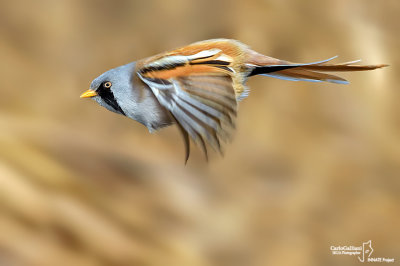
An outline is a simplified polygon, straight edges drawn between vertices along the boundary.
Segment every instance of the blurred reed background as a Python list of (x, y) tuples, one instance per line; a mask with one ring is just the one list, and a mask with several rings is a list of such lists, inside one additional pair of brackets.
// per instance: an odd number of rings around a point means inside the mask
[[(399, 24), (400, 0), (301, 0), (194, 1), (176, 0), (118, 1), (72, 0), (0, 1), (0, 265), (12, 266), (171, 265), (230, 265), (360, 265), (356, 257), (331, 255), (330, 245), (356, 245), (371, 239), (375, 256), (400, 258), (400, 119)], [(107, 69), (196, 41), (218, 37), (238, 39), (264, 54), (297, 62), (309, 62), (340, 55), (341, 62), (362, 58), (365, 64), (388, 63), (391, 67), (371, 72), (343, 74), (352, 82), (349, 86), (285, 81), (262, 77), (253, 78), (248, 82), (252, 90), (249, 98), (241, 103), (234, 142), (226, 146), (224, 159), (213, 154), (210, 164), (206, 164), (199, 150), (194, 149), (188, 165), (184, 166), (184, 149), (178, 129), (170, 127), (152, 135), (140, 124), (101, 108), (93, 101), (79, 99), (80, 93), (87, 89), (92, 79)]]

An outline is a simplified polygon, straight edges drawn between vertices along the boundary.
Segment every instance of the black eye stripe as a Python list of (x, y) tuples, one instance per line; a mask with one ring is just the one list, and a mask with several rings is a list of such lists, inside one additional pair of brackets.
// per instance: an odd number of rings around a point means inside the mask
[(102, 83), (96, 92), (102, 99), (116, 111), (124, 115), (126, 115), (116, 100), (113, 93), (110, 88), (103, 87), (105, 83)]

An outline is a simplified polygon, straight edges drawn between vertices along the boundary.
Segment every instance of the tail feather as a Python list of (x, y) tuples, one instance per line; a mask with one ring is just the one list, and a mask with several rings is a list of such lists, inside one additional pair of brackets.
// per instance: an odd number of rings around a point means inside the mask
[(343, 78), (340, 77), (335, 75), (317, 72), (307, 70), (299, 68), (295, 68), (293, 69), (289, 69), (276, 72), (268, 74), (262, 74), (262, 75), (289, 80), (296, 81), (322, 82), (328, 82), (340, 84), (348, 84), (349, 82)]
[[(388, 66), (388, 65), (384, 64), (374, 65), (349, 65), (353, 63), (354, 62), (350, 62), (350, 63), (339, 64), (335, 65), (336, 64), (316, 65), (310, 65), (304, 68), (311, 70), (324, 71), (331, 72), (329, 71), (335, 72), (356, 71), (361, 71), (372, 70)], [(357, 62), (359, 61), (354, 61)]]
[(337, 64), (327, 64), (327, 62), (337, 57), (336, 56), (329, 59), (312, 63), (298, 64), (282, 61), (284, 64), (276, 64), (257, 66), (253, 68), (249, 75), (249, 76), (260, 75), (272, 77), (287, 80), (296, 81), (329, 82), (343, 84), (348, 84), (348, 81), (338, 76), (320, 72), (334, 72), (357, 71), (371, 70), (388, 66), (384, 64), (376, 65), (353, 65), (361, 60)]

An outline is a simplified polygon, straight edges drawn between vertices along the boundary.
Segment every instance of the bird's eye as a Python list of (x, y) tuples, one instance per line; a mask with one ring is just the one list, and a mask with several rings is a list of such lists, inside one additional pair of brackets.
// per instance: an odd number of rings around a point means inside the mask
[(106, 88), (111, 88), (112, 84), (110, 81), (106, 81), (108, 82), (105, 82), (103, 86)]

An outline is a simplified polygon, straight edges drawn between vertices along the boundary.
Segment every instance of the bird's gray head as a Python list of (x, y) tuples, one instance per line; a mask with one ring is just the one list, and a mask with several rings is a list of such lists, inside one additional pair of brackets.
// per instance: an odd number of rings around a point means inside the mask
[(126, 115), (124, 108), (121, 104), (126, 97), (132, 90), (132, 73), (136, 63), (131, 63), (110, 70), (102, 74), (98, 77), (92, 81), (89, 89), (80, 96), (82, 98), (91, 98), (97, 102), (102, 106), (113, 112), (121, 114)]
[(81, 98), (92, 98), (102, 106), (113, 112), (126, 116), (144, 125), (152, 132), (157, 129), (163, 127), (172, 123), (171, 117), (160, 104), (150, 89), (143, 84), (135, 82), (138, 78), (135, 73), (136, 62), (134, 62), (110, 70), (104, 73), (92, 81), (89, 89), (81, 95)]

